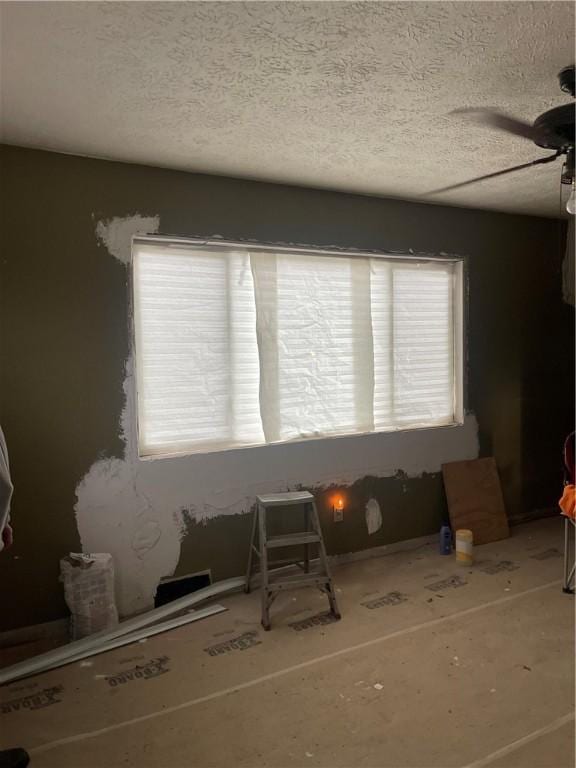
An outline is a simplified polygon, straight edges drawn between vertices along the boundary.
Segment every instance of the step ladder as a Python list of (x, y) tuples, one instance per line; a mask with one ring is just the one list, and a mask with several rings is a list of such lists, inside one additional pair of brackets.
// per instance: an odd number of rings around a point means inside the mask
[[(266, 631), (271, 629), (269, 610), (272, 603), (279, 591), (306, 586), (315, 586), (327, 595), (332, 614), (339, 620), (340, 617), (327, 559), (319, 518), (313, 495), (307, 492), (292, 492), (257, 496), (257, 506), (254, 516), (246, 577), (245, 592), (250, 592), (255, 561), (254, 556), (259, 558), (260, 565), (262, 617), (261, 622)], [(275, 536), (267, 536), (267, 512), (271, 507), (305, 506), (305, 530), (300, 532)], [(295, 575), (286, 575), (269, 568), (268, 556), (269, 550), (286, 547), (303, 547), (303, 559), (275, 561), (271, 564), (275, 566), (288, 563), (299, 566), (303, 572)], [(310, 549), (314, 544), (319, 546), (319, 558), (311, 570)]]

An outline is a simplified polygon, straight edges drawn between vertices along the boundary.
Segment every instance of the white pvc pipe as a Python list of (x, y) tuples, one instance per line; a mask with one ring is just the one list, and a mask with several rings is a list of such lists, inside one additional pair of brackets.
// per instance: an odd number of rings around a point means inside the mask
[(77, 662), (85, 658), (107, 652), (152, 636), (178, 627), (229, 610), (223, 606), (217, 604), (185, 615), (168, 621), (158, 625), (154, 625), (129, 635), (120, 637), (110, 642), (92, 650), (88, 649), (67, 659), (58, 661), (43, 668), (42, 671), (46, 671), (71, 663)]
[(190, 608), (199, 603), (222, 594), (244, 588), (245, 580), (242, 576), (214, 584), (166, 604), (147, 613), (122, 622), (112, 630), (106, 630), (66, 645), (11, 666), (0, 671), (0, 684), (37, 673), (61, 664), (87, 650), (94, 650), (108, 643), (116, 638), (127, 635), (161, 620), (173, 614)]

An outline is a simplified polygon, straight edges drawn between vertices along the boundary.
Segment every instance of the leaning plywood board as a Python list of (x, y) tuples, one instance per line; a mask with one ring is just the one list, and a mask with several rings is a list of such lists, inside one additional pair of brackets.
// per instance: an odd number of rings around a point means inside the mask
[(509, 528), (496, 465), (494, 457), (443, 464), (442, 469), (450, 519), (453, 530), (467, 529), (472, 530), (475, 544), (483, 544), (509, 537)]

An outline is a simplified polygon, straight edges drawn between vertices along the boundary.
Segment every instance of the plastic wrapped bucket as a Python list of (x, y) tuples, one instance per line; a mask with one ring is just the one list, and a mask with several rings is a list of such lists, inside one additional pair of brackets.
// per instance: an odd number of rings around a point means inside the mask
[(85, 554), (71, 553), (60, 561), (61, 579), (64, 585), (65, 600), (71, 612), (72, 634), (73, 639), (79, 639), (100, 631), (114, 628), (118, 623), (118, 615), (115, 601), (113, 560), (111, 554)]

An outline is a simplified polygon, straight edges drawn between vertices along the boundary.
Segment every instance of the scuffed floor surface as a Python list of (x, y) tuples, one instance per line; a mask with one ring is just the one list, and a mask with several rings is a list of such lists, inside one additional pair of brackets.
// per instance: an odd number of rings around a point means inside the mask
[(221, 601), (229, 611), (154, 638), (2, 688), (1, 745), (23, 745), (32, 753), (32, 768), (101, 768), (275, 767), (449, 768), (455, 766), (506, 768), (571, 768), (574, 764), (574, 598), (562, 593), (562, 520), (552, 519), (515, 528), (511, 539), (476, 549), (477, 563), (471, 568), (459, 568), (452, 558), (441, 558), (432, 546), (340, 566), (334, 573), (343, 620), (326, 624), (326, 598), (311, 589), (281, 595), (272, 608), (273, 631), (266, 633), (259, 627), (259, 594), (232, 596)]

